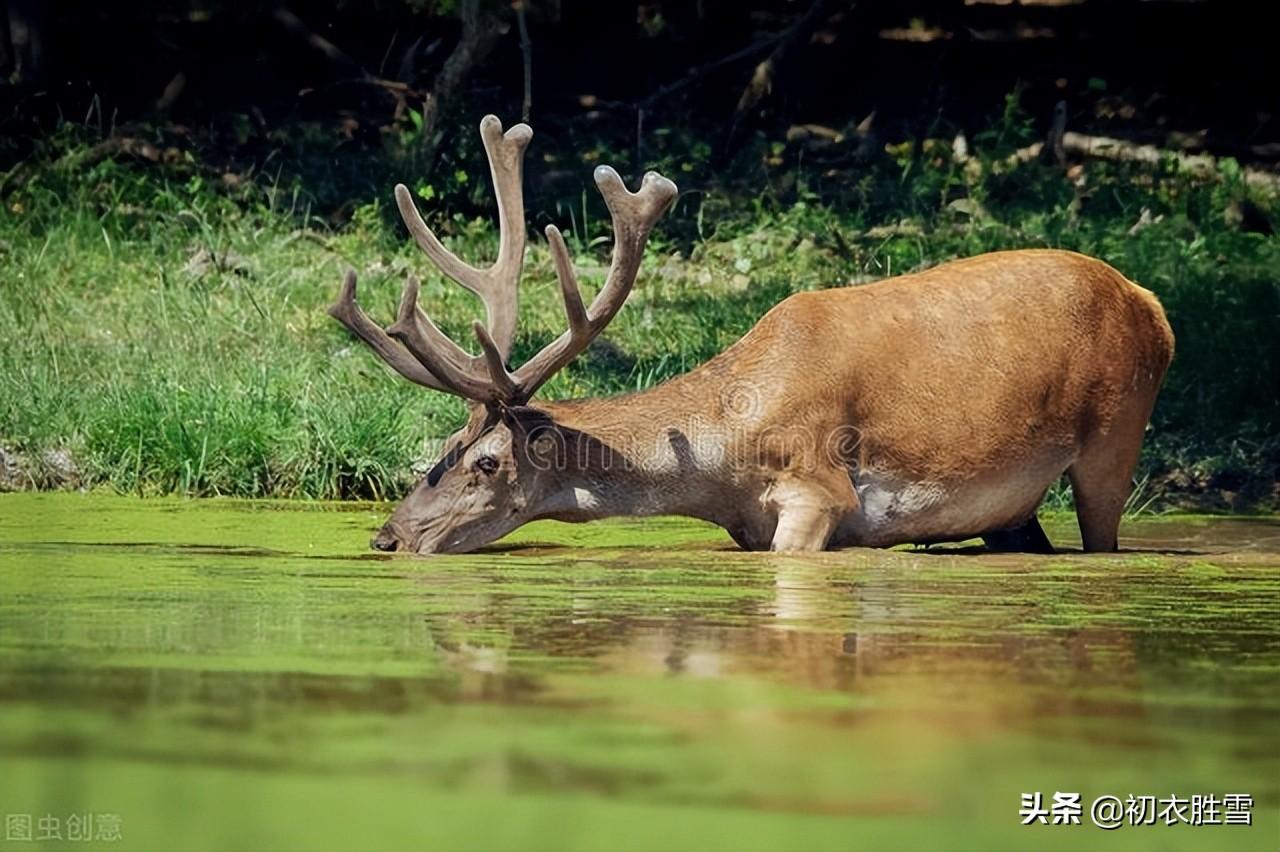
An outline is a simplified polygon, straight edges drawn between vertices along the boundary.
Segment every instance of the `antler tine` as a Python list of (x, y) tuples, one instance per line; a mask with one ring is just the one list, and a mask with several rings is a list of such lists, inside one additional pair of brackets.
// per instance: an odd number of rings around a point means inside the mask
[(596, 183), (610, 210), (614, 228), (615, 246), (607, 279), (588, 310), (596, 334), (605, 326), (622, 306), (631, 290), (643, 256), (643, 250), (653, 226), (675, 200), (678, 190), (674, 183), (656, 172), (645, 173), (639, 192), (630, 193), (615, 169), (602, 165), (595, 170)]
[(647, 172), (637, 193), (630, 193), (615, 169), (602, 165), (595, 170), (596, 183), (610, 211), (614, 227), (614, 249), (606, 281), (588, 308), (583, 312), (581, 298), (562, 237), (557, 229), (549, 226), (547, 233), (560, 282), (570, 328), (515, 371), (513, 377), (522, 398), (526, 400), (553, 375), (586, 348), (609, 323), (624, 304), (635, 282), (647, 240), (653, 226), (676, 198), (678, 191), (675, 183), (654, 172)]
[(491, 178), (496, 196), (500, 226), (498, 257), (489, 269), (490, 291), (485, 301), (489, 330), (504, 360), (510, 357), (518, 315), (518, 291), (527, 240), (527, 229), (523, 199), (523, 164), (524, 152), (532, 137), (532, 129), (527, 125), (519, 122), (503, 135), (500, 122), (495, 116), (488, 116), (481, 122), (481, 134), (490, 163)]
[(497, 202), (500, 228), (498, 256), (490, 267), (481, 269), (464, 262), (444, 246), (422, 219), (408, 189), (402, 184), (395, 187), (397, 205), (407, 228), (429, 259), (447, 276), (481, 298), (486, 308), (488, 329), (504, 360), (510, 355), (518, 314), (518, 286), (526, 243), (526, 233), (522, 187), (523, 156), (533, 132), (526, 124), (518, 124), (503, 133), (500, 119), (489, 114), (480, 123), (480, 132), (490, 166), (491, 177)]
[(555, 225), (548, 225), (545, 231), (554, 262), (556, 274), (561, 287), (563, 301), (570, 332), (581, 335), (589, 334), (589, 322), (570, 257), (561, 232)]
[(390, 366), (405, 378), (417, 384), (431, 389), (449, 391), (447, 387), (403, 348), (392, 339), (364, 313), (355, 300), (357, 277), (353, 270), (348, 270), (345, 274), (338, 298), (328, 309), (328, 313), (368, 345)]
[(508, 401), (515, 401), (519, 395), (519, 390), (513, 377), (506, 369), (503, 355), (487, 329), (482, 323), (476, 320), (473, 324), (473, 329), (481, 346), (491, 379), (500, 399)]
[(418, 306), (420, 283), (416, 277), (409, 275), (402, 293), (397, 320), (386, 329), (386, 334), (399, 341), (418, 363), (438, 379), (443, 389), (462, 397), (482, 402), (489, 402), (507, 398), (497, 385), (476, 374), (474, 364), (478, 359), (463, 350), (436, 325)]

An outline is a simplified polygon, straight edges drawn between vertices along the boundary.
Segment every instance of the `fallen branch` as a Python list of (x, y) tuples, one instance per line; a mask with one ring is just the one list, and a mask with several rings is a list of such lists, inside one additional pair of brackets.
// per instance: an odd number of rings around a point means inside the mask
[(54, 162), (53, 169), (73, 171), (88, 168), (106, 159), (121, 156), (126, 156), (153, 163), (173, 163), (178, 161), (181, 155), (178, 149), (173, 147), (162, 148), (147, 140), (128, 136), (115, 136), (102, 141), (86, 149), (76, 149), (64, 155)]
[[(1133, 143), (1111, 137), (1087, 135), (1074, 132), (1065, 132), (1061, 137), (1061, 149), (1067, 154), (1083, 158), (1155, 166), (1172, 161), (1182, 171), (1200, 178), (1216, 178), (1219, 174), (1220, 159), (1208, 154), (1189, 154), (1159, 148), (1153, 145)], [(1275, 192), (1280, 190), (1280, 174), (1254, 169), (1241, 169), (1246, 185)], [(1005, 162), (1014, 165), (1038, 159), (1043, 151), (1044, 143), (1037, 143), (1014, 152)]]

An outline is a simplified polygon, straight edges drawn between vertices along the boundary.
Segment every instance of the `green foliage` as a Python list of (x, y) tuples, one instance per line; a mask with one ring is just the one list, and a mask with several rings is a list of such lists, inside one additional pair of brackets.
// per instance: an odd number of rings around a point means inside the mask
[(1001, 111), (993, 126), (974, 137), (976, 142), (990, 156), (996, 157), (1005, 156), (1017, 148), (1035, 141), (1034, 120), (1022, 105), (1022, 88), (1019, 84), (1005, 97)]
[[(385, 152), (332, 181), (301, 178), (320, 162), (306, 125), (288, 136), (290, 169), (224, 177), (175, 149), (156, 163), (95, 156), (84, 129), (67, 127), (45, 142), (29, 175), (8, 187), (0, 220), (0, 257), (9, 276), (0, 294), (0, 445), (34, 458), (51, 449), (71, 452), (85, 481), (126, 492), (327, 497), (396, 495), (412, 481), (411, 467), (464, 418), (461, 402), (400, 382), (323, 313), (346, 266), (361, 272), (361, 301), (376, 318), (390, 318), (405, 273), (424, 274), (423, 299), (442, 326), (463, 341), (479, 307), (472, 296), (432, 272), (395, 221), (388, 176), (412, 174), (410, 145), (393, 139)], [(1192, 179), (1169, 164), (1155, 171), (1091, 162), (1083, 185), (1038, 162), (1009, 165), (1006, 154), (1029, 141), (1030, 127), (1014, 93), (966, 163), (936, 143), (895, 146), (867, 165), (837, 175), (785, 162), (785, 144), (763, 146), (781, 168), (741, 179), (756, 191), (736, 189), (733, 172), (714, 182), (710, 147), (672, 131), (655, 132), (655, 163), (687, 189), (653, 238), (635, 295), (602, 341), (553, 380), (543, 394), (549, 398), (630, 391), (682, 373), (724, 349), (788, 293), (900, 274), (954, 257), (1007, 248), (1057, 246), (1100, 257), (1160, 296), (1178, 336), (1178, 352), (1148, 442), (1148, 495), (1169, 487), (1264, 492), (1277, 477), (1279, 410), (1280, 238), (1242, 231), (1223, 218), (1228, 206), (1248, 200), (1276, 219), (1277, 203), (1249, 188), (1238, 162), (1223, 160), (1215, 180)], [(416, 188), (430, 222), (463, 257), (488, 259), (497, 251), (486, 182), (478, 179), (479, 143), (460, 141)], [(530, 198), (532, 222), (558, 221), (569, 236), (585, 287), (599, 286), (609, 258), (608, 220), (593, 190), (579, 184), (568, 193)], [(551, 260), (541, 239), (531, 240), (514, 361), (521, 361), (562, 330), (564, 322)], [(582, 145), (582, 166), (629, 157), (606, 139)], [(311, 211), (334, 209), (338, 197), (349, 221), (335, 230)]]

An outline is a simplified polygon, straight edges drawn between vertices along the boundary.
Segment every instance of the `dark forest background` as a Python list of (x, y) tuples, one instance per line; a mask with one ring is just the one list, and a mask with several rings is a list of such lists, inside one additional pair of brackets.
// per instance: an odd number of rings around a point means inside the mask
[[(5, 157), (10, 166), (62, 121), (82, 121), (109, 136), (128, 134), (138, 122), (148, 123), (148, 143), (199, 148), (203, 155), (241, 166), (261, 161), (313, 124), (329, 133), (330, 165), (346, 180), (350, 154), (380, 149), (389, 134), (417, 130), (427, 164), (486, 112), (528, 120), (558, 148), (573, 149), (605, 140), (637, 166), (694, 143), (715, 168), (705, 179), (750, 179), (760, 140), (782, 138), (793, 125), (817, 125), (845, 135), (843, 149), (827, 159), (869, 157), (880, 143), (979, 133), (992, 127), (1011, 92), (1043, 135), (1062, 102), (1067, 130), (1231, 157), (1270, 169), (1280, 157), (1280, 118), (1274, 48), (1268, 28), (1228, 3), (1205, 0), (906, 0), (895, 2), (816, 0), (696, 0), (644, 3), (592, 0), (387, 0), (278, 3), (160, 2), (94, 3), (71, 0), (7, 0), (0, 8), (0, 70), (9, 80), (0, 90)], [(337, 188), (313, 187), (324, 198)]]

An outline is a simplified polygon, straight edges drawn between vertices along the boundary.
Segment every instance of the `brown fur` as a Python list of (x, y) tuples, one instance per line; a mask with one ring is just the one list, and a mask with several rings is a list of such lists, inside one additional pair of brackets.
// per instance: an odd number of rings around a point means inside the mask
[[(1018, 527), (1032, 517), (1045, 491), (1064, 472), (1070, 477), (1086, 550), (1112, 550), (1146, 425), (1173, 352), (1173, 336), (1156, 298), (1101, 261), (1061, 250), (1025, 250), (987, 254), (864, 286), (796, 294), (776, 306), (737, 344), (690, 373), (643, 393), (610, 399), (541, 403), (507, 414), (507, 424), (538, 421), (555, 427), (561, 461), (536, 471), (548, 447), (526, 451), (527, 428), (508, 425), (505, 438), (487, 437), (480, 405), (458, 444), (500, 450), (509, 482), (481, 502), (509, 520), (473, 535), (413, 540), (413, 550), (468, 549), (538, 516), (580, 520), (615, 514), (683, 513), (722, 524), (744, 547), (790, 550), (954, 539)], [(397, 538), (450, 497), (424, 493), (420, 486), (388, 525)]]

